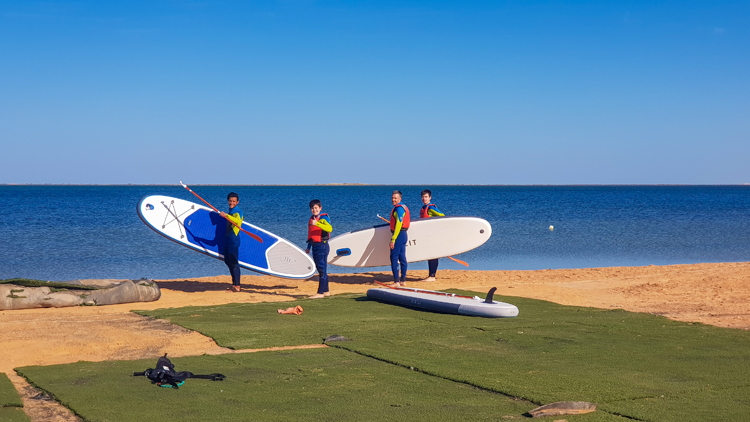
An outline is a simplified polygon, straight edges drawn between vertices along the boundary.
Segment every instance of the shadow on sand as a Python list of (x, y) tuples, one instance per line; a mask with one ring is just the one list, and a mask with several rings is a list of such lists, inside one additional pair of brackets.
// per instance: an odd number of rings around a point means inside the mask
[[(354, 285), (356, 284), (377, 286), (376, 281), (389, 284), (393, 282), (392, 274), (383, 272), (374, 272), (372, 273), (342, 274), (329, 274), (329, 282), (333, 283)], [(422, 278), (416, 277), (412, 277), (406, 276), (406, 282), (414, 282), (421, 281)]]
[[(188, 280), (176, 280), (174, 281), (157, 281), (159, 287), (177, 291), (188, 292), (188, 293), (195, 292), (222, 291), (227, 289), (229, 284), (225, 282), (203, 282)], [(261, 285), (243, 284), (243, 292), (269, 294), (268, 290), (289, 289), (296, 289), (296, 286), (282, 285), (267, 286)]]

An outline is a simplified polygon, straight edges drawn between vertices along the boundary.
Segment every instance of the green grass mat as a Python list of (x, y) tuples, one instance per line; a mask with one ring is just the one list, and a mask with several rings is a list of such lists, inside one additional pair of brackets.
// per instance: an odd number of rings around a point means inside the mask
[[(214, 338), (220, 345), (239, 349), (315, 343), (332, 334), (344, 335), (354, 341), (332, 344), (378, 359), (539, 403), (567, 400), (580, 400), (612, 405), (611, 409), (627, 415), (641, 414), (636, 401), (648, 398), (669, 397), (675, 410), (663, 420), (706, 420), (694, 416), (711, 407), (727, 408), (739, 406), (750, 415), (750, 406), (732, 399), (732, 394), (711, 394), (719, 391), (730, 392), (747, 386), (750, 379), (750, 332), (672, 321), (663, 317), (612, 310), (563, 306), (543, 301), (520, 298), (505, 298), (520, 308), (520, 316), (513, 319), (489, 319), (430, 313), (370, 301), (360, 296), (343, 296), (325, 300), (303, 300), (285, 303), (237, 304), (217, 307), (168, 309), (140, 313), (166, 319)], [(277, 315), (275, 309), (298, 304), (306, 310), (301, 316)], [(707, 391), (707, 395), (689, 395), (696, 391)], [(645, 407), (645, 414), (654, 413)]]
[(0, 407), (22, 407), (23, 405), (21, 398), (14, 386), (10, 380), (5, 373), (0, 373)]
[[(324, 338), (332, 334), (369, 332), (371, 328), (368, 324), (382, 320), (379, 314), (391, 307), (362, 299), (362, 295), (340, 295), (326, 300), (304, 300), (293, 302), (271, 302), (251, 304), (233, 304), (209, 307), (189, 307), (148, 311), (134, 311), (141, 315), (164, 319), (214, 338), (221, 346), (237, 349), (247, 349), (322, 343)], [(305, 309), (301, 316), (277, 314), (277, 309), (284, 309), (299, 304)], [(402, 313), (405, 321), (412, 320), (411, 316)]]
[[(529, 403), (416, 372), (335, 348), (329, 348), (178, 358), (172, 359), (177, 369), (202, 374), (218, 372), (227, 376), (226, 380), (219, 382), (191, 378), (178, 390), (156, 387), (143, 377), (131, 377), (132, 371), (141, 371), (156, 364), (154, 360), (103, 362), (82, 362), (64, 365), (18, 368), (19, 372), (36, 386), (51, 393), (64, 404), (88, 421), (212, 421), (216, 420), (251, 421), (457, 421), (523, 420), (523, 414), (536, 406)], [(623, 420), (601, 412), (568, 419), (588, 422)]]
[(0, 373), (0, 421), (7, 422), (27, 422), (30, 420), (23, 410), (23, 404), (20, 396), (12, 383), (4, 373)]
[(99, 287), (76, 284), (72, 284), (32, 279), (16, 278), (8, 279), (0, 280), (0, 284), (12, 284), (25, 287), (49, 287), (52, 289), (63, 289), (86, 290), (97, 290)]
[(750, 419), (750, 385), (745, 387), (721, 389), (717, 388), (709, 388), (697, 391), (674, 393), (669, 393), (662, 396), (637, 399), (603, 404), (601, 408), (613, 413), (630, 415), (643, 420), (663, 421), (680, 420), (674, 416), (686, 414), (685, 408), (689, 409), (690, 416), (680, 419), (687, 421), (745, 421)]
[(22, 408), (18, 407), (0, 407), (0, 421), (5, 422), (29, 422), (30, 418), (26, 414)]

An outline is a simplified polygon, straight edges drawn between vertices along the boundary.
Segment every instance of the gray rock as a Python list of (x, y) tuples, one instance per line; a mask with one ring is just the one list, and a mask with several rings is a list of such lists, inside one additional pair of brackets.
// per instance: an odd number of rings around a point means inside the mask
[(77, 306), (82, 305), (106, 305), (124, 303), (157, 301), (161, 294), (159, 287), (152, 281), (143, 279), (134, 281), (128, 280), (84, 280), (86, 285), (103, 285), (108, 287), (95, 290), (79, 290), (73, 289), (51, 292), (50, 287), (26, 287), (9, 284), (0, 284), (0, 310)]
[(533, 418), (542, 417), (566, 415), (575, 415), (588, 413), (596, 411), (597, 407), (596, 404), (582, 401), (567, 401), (563, 402), (557, 402), (544, 405), (536, 408), (528, 412)]
[(127, 280), (113, 287), (104, 289), (89, 291), (90, 293), (88, 300), (94, 302), (98, 305), (106, 305), (122, 303), (141, 302), (148, 302), (160, 299), (160, 291), (154, 282), (150, 282), (146, 280), (140, 280), (135, 282)]
[(327, 337), (326, 337), (324, 341), (326, 342), (345, 341), (352, 341), (352, 340), (340, 335), (331, 335)]

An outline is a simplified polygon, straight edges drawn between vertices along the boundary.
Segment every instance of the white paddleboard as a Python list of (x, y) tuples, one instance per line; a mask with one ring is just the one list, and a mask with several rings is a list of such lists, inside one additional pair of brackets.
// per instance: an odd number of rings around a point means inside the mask
[[(158, 195), (143, 197), (137, 205), (138, 215), (146, 225), (161, 235), (174, 242), (222, 261), (227, 220), (209, 208), (186, 200)], [(261, 273), (286, 278), (303, 279), (311, 277), (315, 271), (315, 266), (310, 256), (289, 241), (251, 224), (243, 221), (242, 228), (260, 237), (264, 242), (259, 242), (240, 231), (241, 242), (239, 250), (239, 265), (244, 268)]]
[[(415, 262), (445, 257), (467, 252), (480, 246), (488, 240), (492, 232), (490, 223), (483, 219), (475, 217), (433, 217), (411, 221), (408, 236), (406, 255), (408, 262)], [(389, 245), (392, 234), (388, 225), (384, 224), (365, 229), (349, 232), (335, 237), (329, 240), (330, 250), (327, 263), (339, 266), (350, 267), (390, 266), (390, 249)]]
[(491, 300), (496, 289), (494, 287), (488, 295), (489, 299), (484, 300), (476, 296), (472, 298), (443, 292), (418, 289), (400, 288), (379, 288), (367, 290), (367, 294), (369, 298), (402, 306), (435, 312), (471, 316), (495, 318), (507, 318), (519, 316), (519, 309), (513, 304)]

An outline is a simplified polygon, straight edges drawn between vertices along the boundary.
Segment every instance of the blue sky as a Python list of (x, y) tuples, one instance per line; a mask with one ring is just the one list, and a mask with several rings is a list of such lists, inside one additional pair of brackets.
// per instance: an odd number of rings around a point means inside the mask
[(750, 2), (672, 1), (587, 2), (387, 1), (355, 2), (280, 1), (200, 2), (155, 0), (140, 2), (62, 2), (0, 1), (0, 183), (164, 183), (273, 184), (360, 183), (405, 184), (750, 184)]

